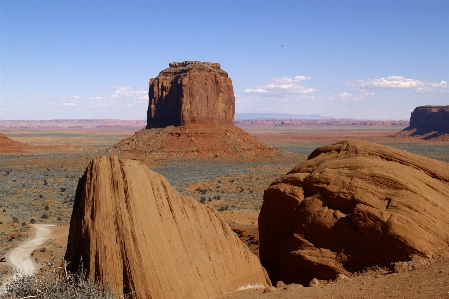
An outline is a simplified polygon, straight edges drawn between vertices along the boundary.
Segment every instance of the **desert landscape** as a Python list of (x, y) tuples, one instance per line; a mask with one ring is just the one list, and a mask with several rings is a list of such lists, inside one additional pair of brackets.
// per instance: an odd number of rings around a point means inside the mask
[[(74, 273), (84, 268), (88, 277), (119, 296), (128, 295), (134, 298), (438, 298), (449, 296), (449, 236), (447, 232), (449, 207), (449, 107), (416, 107), (409, 121), (388, 121), (325, 119), (252, 119), (234, 120), (234, 99), (232, 83), (218, 63), (187, 62), (171, 64), (150, 82), (147, 121), (96, 120), (0, 121), (0, 169), (1, 173), (0, 256), (6, 256), (6, 263), (0, 263), (0, 277), (5, 298), (15, 296), (6, 283), (19, 272), (46, 274), (68, 262), (66, 269)], [(30, 256), (29, 267), (17, 262), (18, 254)], [(35, 241), (23, 248), (36, 234), (40, 237)]]

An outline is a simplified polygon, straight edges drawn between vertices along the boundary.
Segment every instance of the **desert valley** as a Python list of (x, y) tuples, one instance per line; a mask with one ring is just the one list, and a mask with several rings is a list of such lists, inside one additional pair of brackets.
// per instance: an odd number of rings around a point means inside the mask
[[(41, 276), (52, 272), (66, 261), (68, 271), (86, 270), (88, 277), (98, 279), (101, 286), (110, 287), (117, 296), (128, 295), (134, 298), (449, 298), (449, 106), (422, 106), (415, 109), (409, 121), (384, 121), (337, 119), (235, 119), (235, 99), (231, 80), (219, 63), (188, 62), (172, 63), (149, 83), (149, 101), (147, 121), (99, 120), (0, 121), (0, 257), (6, 257), (6, 263), (0, 263), (0, 281), (5, 284), (19, 270), (10, 260), (13, 251), (35, 235), (38, 225), (47, 224), (48, 236), (29, 253)], [(4, 298), (14, 298), (13, 290), (2, 284)]]

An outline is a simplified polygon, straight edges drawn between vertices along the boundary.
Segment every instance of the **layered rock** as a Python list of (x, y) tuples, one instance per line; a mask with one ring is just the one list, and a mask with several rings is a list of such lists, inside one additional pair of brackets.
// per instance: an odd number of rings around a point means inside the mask
[(409, 126), (394, 136), (395, 137), (417, 136), (426, 139), (449, 140), (449, 105), (445, 106), (424, 106), (416, 107), (411, 114)]
[(71, 271), (77, 271), (83, 265), (89, 276), (98, 278), (103, 285), (110, 285), (116, 294), (131, 293), (133, 298), (213, 298), (246, 286), (265, 286), (270, 284), (268, 277), (256, 256), (252, 254), (214, 209), (202, 205), (196, 201), (175, 192), (165, 178), (135, 161), (102, 156), (93, 159), (78, 184), (70, 227), (66, 256)]
[(410, 255), (432, 256), (448, 247), (449, 238), (449, 164), (388, 147), (361, 141), (341, 141), (315, 150), (304, 163), (299, 164), (285, 176), (275, 181), (265, 190), (263, 203), (259, 218), (260, 258), (263, 265), (267, 270), (273, 283), (280, 280), (286, 283), (307, 283), (313, 278), (334, 279), (338, 273), (346, 274), (372, 265), (388, 266), (391, 262), (407, 260)]
[(221, 69), (219, 64), (195, 61), (178, 62), (170, 63), (170, 67), (164, 70), (155, 78), (150, 80), (149, 103), (146, 129), (137, 132), (132, 136), (121, 141), (109, 150), (129, 158), (144, 160), (154, 160), (180, 158), (200, 158), (223, 157), (227, 159), (240, 158), (255, 158), (268, 157), (279, 154), (278, 150), (270, 147), (248, 134), (233, 124), (235, 111), (235, 101), (232, 82), (227, 73)]
[(220, 68), (221, 64), (195, 61), (186, 61), (184, 62), (176, 62), (170, 63), (168, 68), (160, 72), (156, 78), (150, 79), (149, 90), (149, 104), (147, 114), (147, 128), (160, 128), (172, 125), (175, 126), (183, 126), (193, 123), (226, 124), (233, 124), (235, 108), (235, 101), (232, 82), (227, 73)]

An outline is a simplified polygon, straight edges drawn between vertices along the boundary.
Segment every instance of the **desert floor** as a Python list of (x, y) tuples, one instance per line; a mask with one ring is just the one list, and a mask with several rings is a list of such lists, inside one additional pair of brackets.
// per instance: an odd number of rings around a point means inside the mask
[[(44, 270), (51, 270), (64, 255), (71, 212), (77, 184), (88, 162), (95, 156), (108, 152), (107, 148), (142, 128), (138, 127), (115, 128), (101, 127), (102, 128), (1, 129), (9, 138), (29, 144), (28, 150), (20, 153), (0, 153), (0, 256), (6, 256), (33, 233), (32, 224), (54, 224), (50, 238), (32, 252), (33, 259)], [(262, 126), (248, 125), (240, 127), (269, 145), (292, 153), (275, 159), (254, 161), (224, 161), (220, 159), (160, 161), (148, 164), (153, 170), (165, 175), (178, 192), (192, 197), (205, 204), (215, 207), (253, 253), (258, 254), (258, 237), (257, 220), (262, 202), (263, 191), (274, 179), (283, 175), (300, 162), (318, 146), (345, 139), (358, 139), (375, 142), (444, 161), (449, 162), (449, 142), (434, 142), (413, 138), (396, 138), (388, 137), (404, 128), (392, 126)], [(369, 269), (365, 272), (355, 274), (348, 279), (336, 282), (322, 281), (318, 287), (304, 287), (297, 285), (289, 285), (285, 288), (277, 288), (275, 292), (249, 289), (226, 296), (226, 298), (443, 298), (449, 298), (449, 259), (445, 256), (427, 260), (415, 258), (406, 263), (392, 265), (391, 269)], [(0, 263), (0, 283), (13, 273), (8, 263)]]

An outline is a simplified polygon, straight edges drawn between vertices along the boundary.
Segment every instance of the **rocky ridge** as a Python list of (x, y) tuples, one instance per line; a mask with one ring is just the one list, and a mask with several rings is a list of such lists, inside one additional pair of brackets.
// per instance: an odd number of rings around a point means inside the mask
[(393, 262), (406, 260), (412, 255), (431, 257), (448, 248), (449, 234), (447, 228), (449, 224), (449, 164), (388, 147), (361, 141), (343, 141), (321, 147), (312, 152), (306, 161), (298, 165), (283, 177), (275, 181), (265, 190), (263, 203), (259, 218), (260, 258), (274, 285), (277, 281), (306, 284), (312, 279), (334, 279), (338, 273), (347, 274), (372, 266), (388, 266)]
[(250, 287), (263, 287), (270, 284), (268, 277), (260, 262), (239, 239), (231, 229), (221, 218), (216, 210), (202, 205), (191, 198), (182, 196), (173, 190), (165, 178), (136, 161), (101, 156), (93, 159), (78, 184), (70, 227), (66, 256), (71, 271), (77, 271), (81, 266), (80, 258), (90, 277), (97, 277), (103, 285), (110, 285), (116, 294), (131, 293), (132, 298), (214, 298), (241, 288)]

